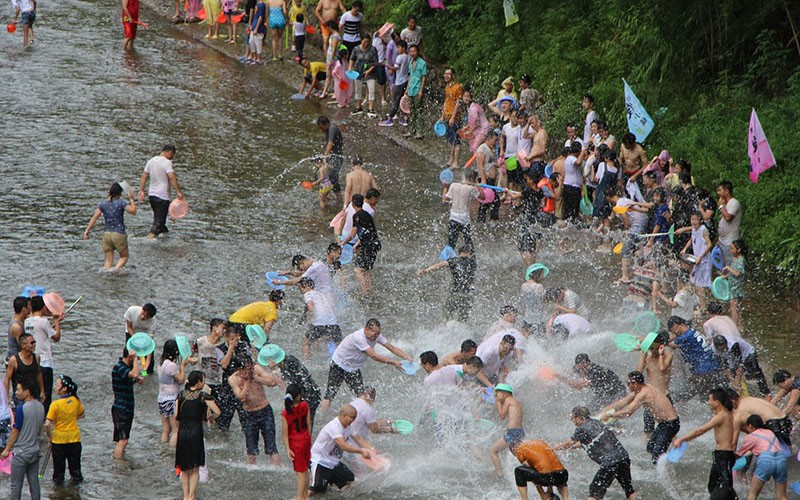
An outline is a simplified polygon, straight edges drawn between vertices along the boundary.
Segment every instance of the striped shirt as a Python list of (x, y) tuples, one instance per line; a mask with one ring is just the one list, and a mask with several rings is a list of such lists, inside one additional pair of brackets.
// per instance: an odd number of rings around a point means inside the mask
[(120, 409), (129, 413), (134, 413), (135, 402), (134, 397), (134, 379), (128, 376), (133, 368), (125, 364), (121, 357), (118, 362), (112, 369), (112, 387), (114, 394), (114, 401), (112, 407)]
[(342, 38), (344, 42), (360, 42), (361, 38), (360, 30), (363, 17), (362, 12), (355, 15), (350, 11), (343, 13), (340, 19), (340, 24), (343, 25)]

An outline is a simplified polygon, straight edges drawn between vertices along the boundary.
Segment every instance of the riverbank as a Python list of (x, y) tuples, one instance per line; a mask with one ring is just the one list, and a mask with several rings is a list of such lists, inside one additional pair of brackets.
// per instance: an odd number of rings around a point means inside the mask
[[(424, 140), (403, 138), (402, 133), (407, 129), (397, 124), (392, 127), (379, 127), (376, 119), (369, 118), (364, 114), (355, 117), (350, 115), (349, 109), (342, 110), (327, 105), (326, 100), (312, 99), (317, 105), (320, 114), (328, 116), (336, 123), (344, 125), (344, 129), (355, 130), (364, 137), (372, 134), (385, 139), (421, 157), (437, 167), (445, 162), (449, 153), (449, 148), (444, 138), (435, 138), (432, 128), (438, 116), (439, 104), (430, 107), (431, 101), (429, 96), (425, 122), (430, 125), (426, 128), (430, 131)], [(234, 45), (224, 43), (224, 37), (216, 40), (205, 38), (208, 28), (205, 23), (173, 23), (174, 28), (197, 42), (213, 49), (233, 59), (238, 59), (243, 53), (244, 47), (243, 24), (238, 25), (238, 43)], [(248, 71), (268, 72), (270, 78), (286, 86), (286, 99), (302, 85), (303, 68), (291, 60), (295, 53), (285, 51), (292, 56), (280, 62), (267, 62), (261, 66), (247, 66)], [(175, 8), (172, 0), (141, 0), (147, 14), (156, 16), (169, 23)], [(306, 42), (305, 54), (311, 61), (325, 61), (321, 48), (322, 39), (318, 33), (309, 37)], [(376, 99), (376, 110), (379, 117), (388, 111), (390, 104), (388, 100), (385, 107), (381, 106), (380, 99)], [(436, 69), (431, 69), (432, 77), (428, 81), (439, 82)], [(461, 160), (462, 164), (469, 158), (468, 152), (463, 152)], [(427, 95), (434, 96), (438, 93), (429, 86)], [(265, 54), (269, 49), (269, 38), (265, 42)], [(224, 35), (227, 33), (225, 26), (221, 26), (220, 33)]]

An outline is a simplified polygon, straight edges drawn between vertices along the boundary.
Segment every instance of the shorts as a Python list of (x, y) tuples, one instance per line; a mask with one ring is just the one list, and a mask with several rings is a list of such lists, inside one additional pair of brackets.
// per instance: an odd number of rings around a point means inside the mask
[(661, 455), (666, 453), (673, 439), (680, 430), (680, 422), (678, 418), (670, 421), (660, 422), (652, 433), (646, 447), (647, 451), (651, 454), (652, 461), (655, 465)]
[(261, 55), (263, 52), (263, 47), (264, 33), (251, 33), (249, 41), (250, 50), (257, 55)]
[(454, 121), (454, 123), (451, 127), (448, 123), (447, 126), (445, 136), (449, 144), (454, 145), (461, 145), (461, 138), (457, 135), (461, 125), (461, 121)]
[(503, 437), (504, 442), (510, 446), (521, 443), (524, 439), (525, 435), (524, 430), (520, 428), (516, 428), (512, 429), (507, 429)]
[(36, 13), (34, 9), (29, 11), (21, 12), (20, 23), (24, 25), (32, 28), (36, 19)]
[(356, 255), (356, 267), (365, 270), (371, 270), (374, 266), (378, 253), (380, 249), (380, 245), (375, 245), (365, 246), (361, 245)]
[(175, 410), (175, 406), (177, 398), (177, 395), (159, 395), (157, 399), (158, 401), (159, 415), (162, 417), (168, 417), (175, 416), (176, 412)]
[(323, 39), (327, 41), (328, 37), (331, 35), (331, 31), (327, 26), (325, 22), (321, 22), (319, 26), (320, 26), (321, 34)]
[(787, 457), (779, 452), (762, 452), (758, 457), (754, 474), (757, 478), (766, 483), (771, 479), (774, 479), (776, 483), (787, 483)]
[(121, 254), (128, 251), (127, 235), (113, 232), (104, 232), (103, 237), (102, 246), (103, 252), (112, 252), (115, 250)]
[(562, 487), (567, 486), (569, 476), (567, 470), (561, 470), (548, 473), (540, 473), (534, 469), (526, 466), (517, 466), (514, 471), (516, 485), (519, 487), (527, 487), (527, 482), (531, 482), (539, 486), (549, 486)]
[[(317, 82), (321, 82), (326, 80), (327, 76), (326, 72), (320, 71), (317, 74)], [(313, 80), (312, 74), (308, 74), (304, 76), (304, 81), (309, 84), (311, 84)]]
[(626, 459), (607, 467), (602, 467), (595, 475), (590, 485), (590, 496), (597, 499), (603, 499), (608, 488), (616, 478), (624, 492), (626, 497), (630, 497), (635, 491), (632, 485), (630, 466), (630, 459)]
[(332, 401), (335, 397), (342, 383), (346, 383), (353, 393), (357, 395), (364, 389), (364, 384), (362, 375), (360, 369), (353, 372), (349, 372), (338, 366), (335, 362), (331, 362), (328, 375), (328, 379), (325, 396), (325, 399)]
[(631, 258), (635, 253), (637, 247), (638, 235), (629, 231), (625, 237), (623, 245), (621, 252), (622, 257), (627, 258)]
[(314, 325), (304, 334), (309, 341), (316, 341), (323, 337), (327, 337), (332, 341), (338, 343), (341, 341), (342, 337), (341, 328), (337, 325)]
[(114, 407), (112, 407), (111, 411), (114, 430), (113, 433), (113, 441), (116, 442), (129, 439), (133, 420), (133, 413)]
[(541, 233), (536, 232), (533, 224), (521, 220), (518, 227), (518, 250), (521, 252), (537, 252), (537, 240), (541, 239), (542, 237)]
[(341, 489), (355, 480), (354, 474), (347, 466), (340, 462), (332, 470), (315, 462), (311, 462), (311, 473), (309, 489), (315, 493), (325, 493), (329, 484), (332, 484)]

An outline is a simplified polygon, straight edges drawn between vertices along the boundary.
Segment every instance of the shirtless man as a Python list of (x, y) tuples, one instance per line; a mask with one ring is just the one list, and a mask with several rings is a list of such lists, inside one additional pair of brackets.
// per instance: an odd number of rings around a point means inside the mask
[(673, 447), (680, 447), (683, 443), (694, 439), (713, 429), (716, 443), (716, 448), (712, 455), (713, 459), (708, 482), (708, 490), (710, 494), (719, 489), (726, 489), (733, 490), (732, 468), (736, 458), (733, 449), (734, 417), (732, 412), (733, 406), (725, 390), (721, 388), (714, 388), (708, 394), (708, 404), (714, 414), (711, 419), (685, 436), (673, 440)]
[(352, 159), (352, 170), (346, 176), (346, 181), (343, 210), (346, 209), (351, 200), (352, 195), (356, 193), (360, 194), (365, 197), (370, 189), (379, 189), (378, 183), (372, 173), (363, 169), (363, 161), (358, 156)]
[[(665, 333), (660, 333), (653, 342), (649, 350), (643, 352), (638, 364), (636, 370), (645, 374), (648, 381), (649, 385), (659, 390), (669, 398), (669, 389), (671, 378), (671, 369), (674, 356), (673, 351), (666, 349), (669, 342), (669, 336)], [(643, 414), (644, 422), (644, 429), (645, 435), (649, 438), (655, 427), (655, 421), (652, 415), (646, 407)]]
[(546, 165), (545, 158), (548, 142), (548, 136), (547, 132), (544, 128), (538, 115), (533, 114), (529, 117), (528, 122), (529, 127), (534, 130), (530, 155), (531, 165), (531, 170), (540, 177), (544, 175), (544, 169)]
[(559, 221), (559, 227), (564, 227), (564, 223), (562, 222), (563, 216), (563, 199), (561, 195), (563, 190), (563, 185), (561, 181), (564, 179), (565, 171), (565, 164), (566, 158), (569, 153), (569, 148), (563, 148), (560, 155), (552, 162), (553, 168), (553, 173), (558, 175), (559, 182), (555, 192), (556, 202), (555, 213), (556, 217)]
[(523, 410), (521, 404), (513, 396), (513, 390), (511, 386), (502, 382), (494, 387), (495, 405), (501, 420), (508, 419), (507, 428), (505, 434), (492, 445), (489, 450), (496, 474), (502, 476), (502, 469), (500, 459), (498, 453), (506, 448), (513, 447), (523, 441), (525, 436), (522, 426), (523, 418)]
[(478, 345), (473, 339), (468, 339), (461, 343), (459, 351), (450, 353), (444, 356), (441, 360), (441, 365), (444, 366), (456, 364), (463, 364), (476, 354)]
[(734, 390), (728, 388), (727, 393), (732, 402), (734, 419), (734, 430), (732, 442), (735, 449), (737, 447), (740, 431), (744, 429), (746, 421), (750, 415), (759, 415), (762, 419), (768, 429), (772, 430), (778, 439), (791, 449), (790, 437), (793, 425), (792, 420), (778, 407), (770, 402), (760, 398), (750, 397), (742, 397)]
[(621, 149), (620, 147), (619, 159), (622, 164), (624, 174), (629, 177), (638, 173), (648, 165), (647, 157), (643, 148), (636, 141), (636, 136), (629, 132), (623, 135)]
[(242, 425), (246, 443), (248, 464), (255, 464), (259, 450), (258, 443), (260, 433), (265, 443), (265, 454), (269, 455), (273, 465), (279, 465), (280, 461), (275, 442), (275, 424), (274, 415), (263, 386), (273, 387), (278, 384), (274, 377), (260, 365), (255, 365), (250, 358), (243, 358), (243, 366), (228, 378), (228, 382), (235, 395), (242, 403), (244, 411)]
[(676, 410), (666, 394), (652, 385), (644, 383), (644, 375), (639, 371), (629, 372), (627, 383), (630, 394), (606, 407), (601, 414), (601, 420), (612, 418), (625, 418), (630, 416), (641, 406), (651, 413), (658, 425), (652, 433), (646, 447), (652, 458), (653, 464), (657, 463), (659, 457), (667, 451), (671, 441), (680, 430), (680, 422)]
[(24, 322), (31, 313), (30, 301), (29, 297), (18, 296), (14, 299), (13, 304), (14, 313), (8, 327), (7, 334), (7, 350), (5, 360), (7, 361), (20, 351), (19, 337), (24, 333)]
[(337, 26), (340, 13), (347, 12), (340, 0), (320, 0), (315, 9), (315, 15), (318, 20), (322, 32), (323, 42), (323, 53), (327, 53), (328, 43), (328, 38), (332, 31), (326, 27), (328, 21), (333, 21)]

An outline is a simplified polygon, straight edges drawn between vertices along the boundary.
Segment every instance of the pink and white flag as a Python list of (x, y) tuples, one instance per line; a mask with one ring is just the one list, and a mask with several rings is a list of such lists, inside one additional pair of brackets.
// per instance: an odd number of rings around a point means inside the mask
[(438, 9), (445, 10), (445, 6), (441, 0), (428, 0), (429, 6), (432, 9)]
[(748, 154), (750, 162), (750, 179), (753, 183), (757, 183), (759, 174), (776, 165), (776, 161), (766, 138), (754, 108), (751, 113), (748, 137)]

